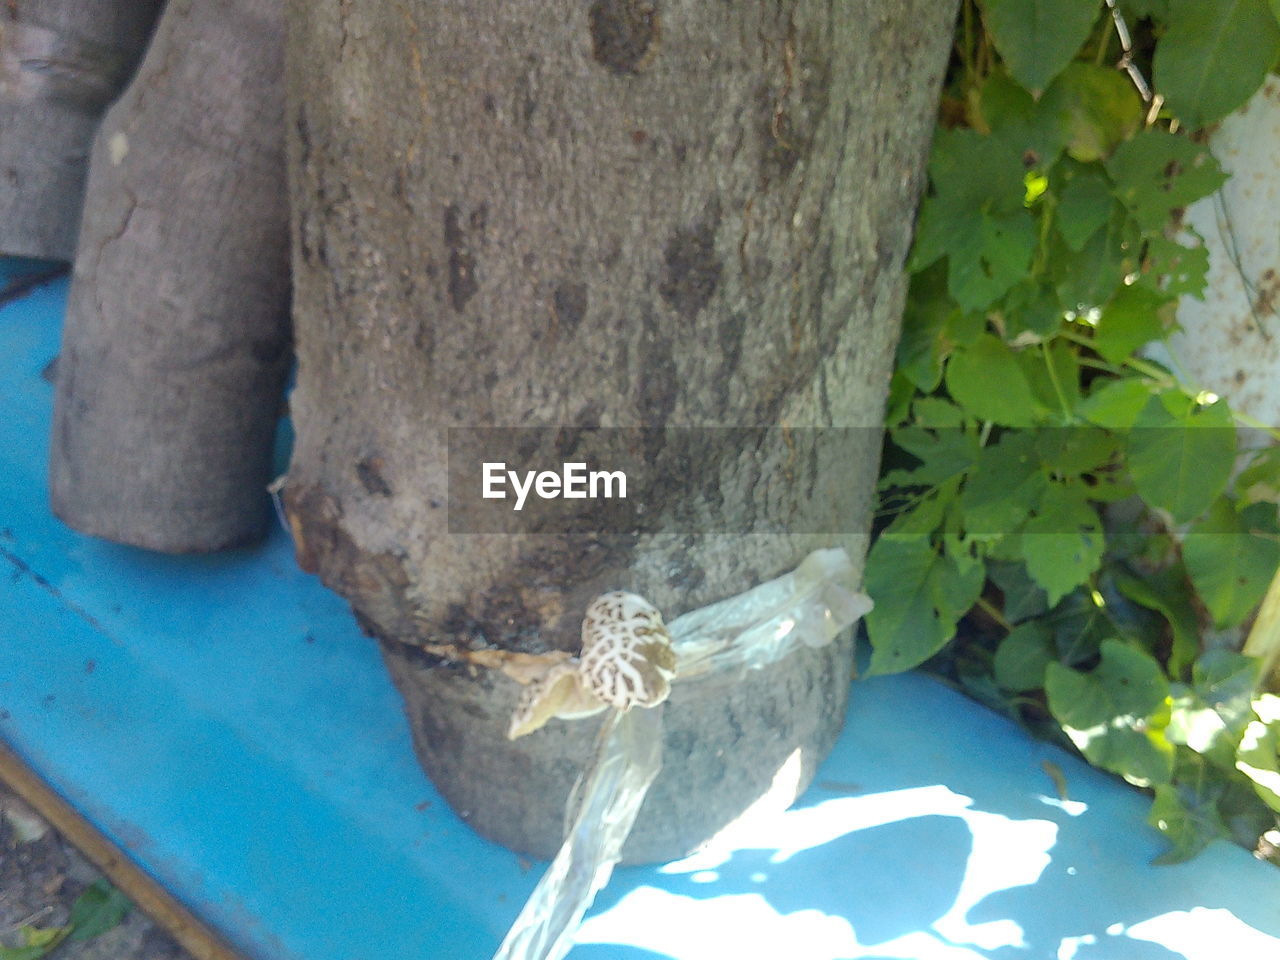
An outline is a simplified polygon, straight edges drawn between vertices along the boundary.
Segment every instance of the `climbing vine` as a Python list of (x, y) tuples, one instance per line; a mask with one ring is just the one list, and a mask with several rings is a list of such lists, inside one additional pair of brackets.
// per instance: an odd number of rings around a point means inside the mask
[[(1273, 694), (1280, 619), (1279, 447), (1242, 448), (1237, 429), (1246, 419), (1221, 398), (1189, 388), (1145, 349), (1174, 331), (1177, 300), (1204, 295), (1209, 258), (1201, 239), (1180, 220), (1184, 207), (1215, 192), (1226, 179), (1203, 134), (1258, 90), (1280, 55), (1280, 1), (1269, 0), (964, 0), (912, 252), (908, 302), (890, 397), (879, 536), (868, 558), (870, 673), (888, 673), (930, 662), (979, 698), (1078, 749), (1088, 761), (1152, 792), (1151, 822), (1170, 842), (1164, 861), (1186, 860), (1215, 838), (1233, 838), (1273, 857), (1280, 802), (1280, 696)], [(1256, 316), (1280, 335), (1280, 318)]]

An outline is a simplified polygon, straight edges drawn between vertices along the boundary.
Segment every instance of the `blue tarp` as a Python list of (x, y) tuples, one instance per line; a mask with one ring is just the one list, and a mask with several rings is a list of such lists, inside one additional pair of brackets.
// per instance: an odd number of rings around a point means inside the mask
[[(283, 532), (262, 547), (203, 558), (158, 556), (81, 537), (50, 516), (44, 480), (52, 388), (40, 375), (57, 352), (66, 280), (40, 287), (0, 311), (0, 628), (0, 736), (100, 829), (247, 956), (264, 960), (484, 960), (491, 955), (543, 869), (476, 836), (454, 816), (416, 766), (402, 709), (372, 642), (361, 635), (344, 603), (297, 569)], [(854, 683), (844, 734), (802, 801), (787, 812), (760, 810), (712, 850), (667, 867), (619, 869), (587, 918), (570, 960), (917, 958), (921, 960), (1224, 960), (1280, 959), (1280, 872), (1221, 842), (1189, 865), (1152, 867), (1162, 842), (1144, 822), (1147, 799), (926, 677), (907, 675)], [(1065, 777), (1065, 800), (1051, 774)]]

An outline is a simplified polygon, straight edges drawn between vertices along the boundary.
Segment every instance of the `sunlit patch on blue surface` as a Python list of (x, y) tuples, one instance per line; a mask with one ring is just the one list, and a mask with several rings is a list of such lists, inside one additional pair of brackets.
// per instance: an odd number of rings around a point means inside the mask
[(1061, 810), (1071, 816), (1080, 816), (1088, 811), (1088, 804), (1078, 801), (1053, 797), (1045, 795), (1040, 795), (1036, 798), (1044, 804)]
[[(663, 867), (663, 890), (639, 886), (612, 908), (589, 919), (578, 938), (580, 942), (636, 944), (658, 952), (670, 951), (673, 928), (682, 943), (697, 941), (703, 931), (713, 928), (706, 955), (743, 957), (770, 957), (780, 943), (795, 943), (786, 956), (812, 958), (913, 955), (925, 947), (937, 957), (973, 957), (973, 947), (986, 951), (1026, 946), (1020, 925), (1012, 917), (971, 923), (970, 910), (994, 892), (1035, 883), (1048, 864), (1057, 833), (1056, 824), (1042, 819), (1018, 820), (973, 808), (973, 800), (940, 785), (820, 800), (765, 818), (759, 817), (720, 837), (697, 855)], [(963, 864), (948, 904), (941, 885), (923, 891), (917, 881), (922, 857)], [(654, 898), (661, 898), (665, 924), (632, 926)], [(923, 827), (931, 838), (923, 850), (909, 838), (920, 835)], [(858, 871), (859, 863), (879, 863), (876, 873)], [(899, 855), (893, 868), (884, 869), (895, 848)], [(923, 932), (935, 940), (927, 945), (917, 935)]]

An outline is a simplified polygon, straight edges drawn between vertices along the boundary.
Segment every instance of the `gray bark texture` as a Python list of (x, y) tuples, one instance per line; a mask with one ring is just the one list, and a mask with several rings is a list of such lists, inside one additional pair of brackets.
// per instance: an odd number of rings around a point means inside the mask
[(144, 50), (163, 0), (12, 0), (0, 6), (0, 253), (58, 260), (73, 259), (90, 144), (103, 109), (120, 93)]
[(288, 220), (283, 141), (283, 2), (170, 0), (138, 76), (104, 118), (93, 149), (85, 210), (60, 353), (51, 457), (51, 493), (55, 513), (82, 532), (168, 553), (207, 551), (249, 542), (265, 532), (273, 439), (290, 358), (288, 323)]
[[(544, 857), (558, 846), (565, 800), (596, 722), (562, 720), (511, 744), (501, 734), (520, 688), (503, 676), (437, 660), (414, 647), (424, 642), (531, 652), (578, 649), (581, 615), (592, 597), (608, 588), (636, 591), (671, 617), (736, 594), (792, 568), (815, 546), (843, 545), (860, 567), (867, 541), (884, 403), (904, 292), (906, 255), (955, 11), (953, 3), (844, 0), (725, 4), (686, 0), (553, 0), (318, 5), (292, 0), (287, 62), (298, 382), (291, 404), (298, 437), (284, 495), (301, 563), (347, 597), (382, 649), (406, 702), (420, 759), (446, 797), (480, 832)], [(671, 522), (645, 536), (450, 535), (469, 508), (447, 485), (447, 428), (483, 426), (703, 427), (725, 425), (860, 428), (860, 449), (827, 450), (818, 431), (797, 437), (796, 470), (706, 433), (692, 462), (714, 465), (710, 479), (656, 507)], [(766, 791), (783, 761), (799, 750), (805, 784), (841, 726), (848, 676), (848, 641), (795, 656), (761, 674), (677, 683), (666, 706), (665, 769), (641, 813), (627, 859), (667, 859), (696, 847)], [(723, 509), (757, 520), (789, 516), (826, 535), (709, 535), (733, 526)], [(655, 462), (689, 453), (657, 444), (644, 455)], [(547, 462), (544, 448), (513, 470)]]

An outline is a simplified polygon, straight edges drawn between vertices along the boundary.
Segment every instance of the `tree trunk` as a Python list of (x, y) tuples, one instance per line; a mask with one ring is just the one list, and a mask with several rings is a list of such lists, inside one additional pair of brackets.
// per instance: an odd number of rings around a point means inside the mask
[[(580, 618), (592, 595), (618, 587), (644, 595), (670, 617), (738, 593), (795, 566), (814, 546), (843, 545), (861, 568), (878, 459), (879, 430), (904, 288), (903, 270), (954, 9), (926, 0), (718, 4), (619, 0), (317, 6), (293, 0), (288, 60), (298, 381), (292, 404), (298, 437), (285, 494), (301, 562), (345, 595), (376, 637), (406, 698), (420, 757), (446, 797), (482, 832), (544, 856), (558, 846), (564, 800), (596, 724), (559, 721), (513, 744), (502, 736), (518, 687), (499, 675), (442, 664), (412, 647), (425, 642), (522, 651), (577, 650)], [(642, 813), (627, 858), (660, 859), (688, 851), (758, 798), (791, 753), (801, 751), (804, 784), (839, 729), (848, 677), (848, 644), (795, 654), (767, 674), (676, 685), (666, 709), (666, 767)], [(689, 481), (653, 494), (642, 533), (464, 535), (491, 505), (449, 486), (449, 427), (519, 426), (503, 458), (518, 471), (546, 462), (556, 440), (534, 427), (660, 427), (638, 456), (643, 467)], [(697, 428), (744, 425), (797, 427), (785, 451), (743, 449), (740, 435)], [(828, 428), (852, 428), (841, 445)]]
[(95, 145), (58, 369), (50, 487), (56, 513), (79, 530), (121, 542), (169, 552), (208, 551), (251, 541), (265, 532), (272, 446), (288, 364), (288, 227), (283, 134), (283, 2), (170, 0), (138, 77), (105, 117)]
[(78, 228), (89, 147), (101, 113), (122, 88), (142, 54), (162, 0), (10, 0), (0, 11), (0, 253), (58, 260), (72, 260)]

